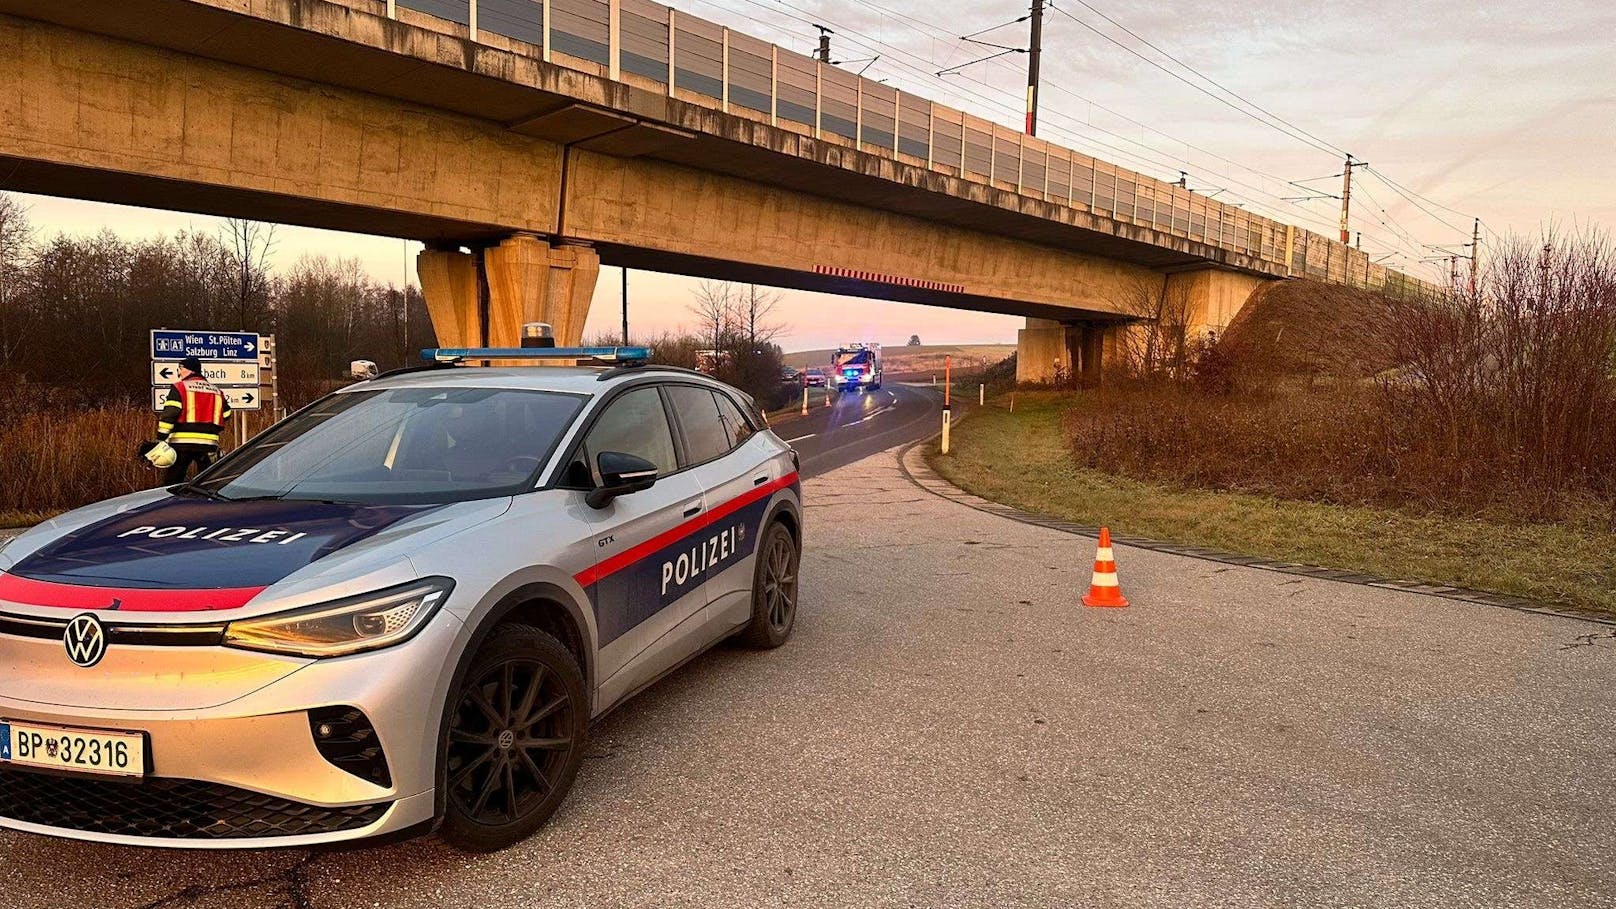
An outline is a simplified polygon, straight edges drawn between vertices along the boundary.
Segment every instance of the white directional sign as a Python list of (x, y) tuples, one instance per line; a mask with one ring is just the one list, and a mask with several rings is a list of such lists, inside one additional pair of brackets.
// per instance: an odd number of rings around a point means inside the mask
[[(203, 376), (212, 384), (221, 388), (236, 386), (257, 387), (260, 383), (260, 367), (256, 361), (203, 361)], [(154, 361), (151, 365), (153, 386), (170, 385), (179, 380), (180, 368), (176, 362)]]
[[(159, 329), (150, 332), (153, 410), (161, 411), (171, 386), (179, 379), (179, 360), (189, 357), (201, 359), (203, 376), (226, 396), (232, 411), (258, 411), (272, 392), (261, 389), (261, 369), (273, 369), (273, 339), (250, 332), (227, 332)], [(263, 363), (266, 352), (270, 362)]]
[(232, 410), (241, 411), (256, 411), (261, 409), (263, 394), (257, 387), (248, 388), (228, 387), (221, 389), (227, 399)]
[[(261, 409), (265, 393), (255, 387), (226, 387), (221, 389), (233, 411), (256, 411)], [(152, 391), (153, 395), (153, 411), (161, 411), (166, 401), (169, 389), (165, 387), (154, 387)]]

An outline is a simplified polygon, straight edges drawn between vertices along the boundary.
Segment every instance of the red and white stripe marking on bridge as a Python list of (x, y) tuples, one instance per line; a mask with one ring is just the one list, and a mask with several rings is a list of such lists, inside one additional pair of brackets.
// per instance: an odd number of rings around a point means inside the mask
[(815, 273), (876, 283), (881, 283), (954, 293), (965, 293), (965, 287), (961, 285), (903, 276), (880, 273), (827, 265), (815, 265)]

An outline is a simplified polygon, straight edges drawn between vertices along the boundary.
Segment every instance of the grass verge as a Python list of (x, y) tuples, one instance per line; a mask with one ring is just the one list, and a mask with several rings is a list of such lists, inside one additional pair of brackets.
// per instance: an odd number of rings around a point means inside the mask
[(1554, 524), (1504, 526), (1488, 522), (1413, 514), (1392, 509), (1342, 506), (1167, 486), (1121, 478), (1075, 466), (1061, 428), (1062, 400), (1056, 395), (1019, 393), (1013, 415), (1001, 404), (980, 409), (955, 429), (949, 457), (929, 453), (930, 463), (941, 476), (976, 495), (1027, 510), (1085, 524), (1107, 524), (1115, 531), (1169, 542), (1210, 547), (1260, 557), (1355, 571), (1392, 579), (1453, 585), (1616, 613), (1616, 535), (1588, 532)]

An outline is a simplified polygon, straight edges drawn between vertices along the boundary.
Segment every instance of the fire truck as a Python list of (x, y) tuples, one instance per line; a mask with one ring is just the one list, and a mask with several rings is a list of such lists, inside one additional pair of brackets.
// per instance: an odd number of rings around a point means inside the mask
[(868, 342), (853, 342), (837, 349), (832, 356), (830, 372), (830, 381), (841, 391), (855, 391), (859, 389), (880, 389), (882, 382), (881, 344)]

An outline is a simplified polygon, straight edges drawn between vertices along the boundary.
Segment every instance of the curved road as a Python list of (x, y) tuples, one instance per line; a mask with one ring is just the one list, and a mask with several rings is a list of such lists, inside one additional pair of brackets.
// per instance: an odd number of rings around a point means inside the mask
[(828, 464), (932, 431), (939, 403), (928, 388), (894, 388), (774, 425), (804, 456), (805, 539), (801, 611), (793, 641), (774, 652), (718, 647), (596, 722), (574, 793), (534, 837), (496, 855), (464, 855), (431, 838), (347, 852), (164, 853), (0, 832), (0, 892), (8, 909), (337, 909), (825, 907), (829, 909), (1286, 906), (1301, 909), (1616, 906), (1616, 757), (1607, 717), (1616, 716), (1616, 640), (1603, 625), (1116, 546), (1130, 609), (1082, 609), (1078, 599), (1091, 580), (1093, 540), (997, 516), (931, 493), (908, 479), (925, 462), (884, 453), (829, 471)]
[(891, 447), (924, 438), (940, 429), (941, 388), (893, 384), (874, 391), (840, 394), (828, 408), (814, 400), (806, 417), (793, 413), (784, 419), (777, 417), (771, 422), (774, 431), (797, 449), (801, 458), (801, 472), (805, 478), (817, 476)]

